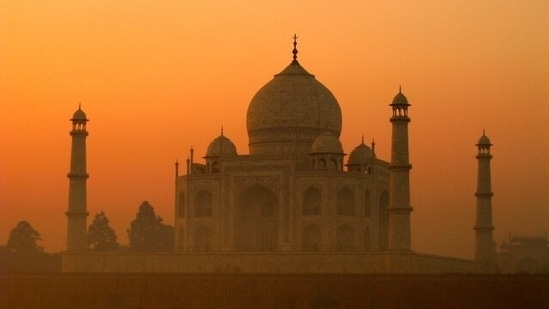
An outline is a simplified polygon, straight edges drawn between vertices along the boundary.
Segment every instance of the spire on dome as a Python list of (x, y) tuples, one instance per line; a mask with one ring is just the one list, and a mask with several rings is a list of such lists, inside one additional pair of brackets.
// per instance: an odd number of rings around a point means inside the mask
[(221, 136), (225, 135), (224, 134), (224, 129), (222, 124), (221, 129)]
[(293, 45), (294, 47), (292, 51), (293, 57), (292, 65), (293, 64), (299, 64), (297, 60), (297, 55), (298, 51), (296, 45), (297, 47), (297, 41), (298, 37), (295, 33), (293, 37)]

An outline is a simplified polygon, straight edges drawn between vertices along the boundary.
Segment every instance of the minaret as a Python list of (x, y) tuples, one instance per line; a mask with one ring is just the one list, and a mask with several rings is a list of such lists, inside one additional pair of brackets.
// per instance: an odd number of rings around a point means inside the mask
[(410, 195), (409, 172), (412, 166), (409, 162), (408, 139), (408, 124), (411, 120), (408, 116), (408, 108), (410, 105), (405, 97), (399, 88), (399, 92), (394, 98), (391, 105), (393, 113), (390, 121), (392, 124), (392, 137), (391, 162), (389, 166), (390, 180), (390, 197), (388, 210), (389, 220), (388, 250), (393, 251), (411, 251), (411, 231), (410, 214), (412, 210), (410, 203)]
[(492, 145), (488, 137), (483, 133), (476, 145), (478, 149), (478, 153), (476, 157), (478, 161), (477, 190), (475, 194), (476, 198), (476, 224), (474, 228), (476, 237), (475, 246), (475, 260), (480, 261), (494, 261), (493, 237), (492, 233), (494, 229), (492, 222), (492, 218), (491, 201), (493, 194), (491, 190), (491, 176), (490, 161), (492, 158), (490, 151)]
[(87, 218), (88, 214), (87, 209), (87, 187), (86, 183), (89, 176), (86, 169), (86, 138), (89, 134), (86, 130), (86, 124), (88, 120), (85, 113), (81, 109), (80, 104), (78, 109), (74, 114), (72, 120), (72, 130), (70, 133), (72, 139), (70, 171), (68, 174), (69, 182), (69, 190), (68, 211), (66, 212), (67, 220), (67, 240), (66, 251), (83, 251), (88, 248), (87, 239)]

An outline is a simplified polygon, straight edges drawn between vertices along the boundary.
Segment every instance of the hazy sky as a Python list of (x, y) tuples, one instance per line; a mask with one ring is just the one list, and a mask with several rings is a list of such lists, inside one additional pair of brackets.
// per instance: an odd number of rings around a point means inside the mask
[(221, 126), (242, 155), (248, 152), (245, 118), (247, 107), (255, 92), (291, 62), (292, 34), (298, 33), (299, 62), (336, 95), (343, 112), (342, 142), (347, 153), (359, 144), (363, 133), (367, 141), (375, 138), (378, 157), (388, 160), (390, 151), (390, 103), (400, 84), (410, 103), (410, 130), (412, 221), (412, 248), (419, 252), (473, 258), (474, 242), (476, 172), (475, 145), (484, 128), (492, 141), (493, 203), (494, 235), (499, 244), (508, 234), (541, 235), (549, 231), (549, 0), (509, 1), (271, 1), (89, 0), (85, 1), (0, 1), (0, 243), (6, 243), (11, 228), (24, 219), (40, 232), (47, 252), (64, 249), (67, 211), (71, 117), (80, 102), (89, 119), (88, 128), (88, 225), (97, 212), (104, 210), (122, 243), (127, 243), (126, 231), (141, 202), (147, 199), (166, 222), (173, 225), (174, 201), (174, 161), (184, 162), (192, 144), (197, 157), (203, 156), (210, 141), (219, 135)]

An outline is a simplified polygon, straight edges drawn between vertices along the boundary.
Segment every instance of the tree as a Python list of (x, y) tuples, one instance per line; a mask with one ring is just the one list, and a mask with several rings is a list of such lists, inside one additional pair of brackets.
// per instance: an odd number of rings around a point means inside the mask
[(27, 221), (22, 221), (17, 224), (17, 226), (11, 230), (9, 238), (7, 243), (7, 247), (11, 252), (28, 254), (32, 254), (43, 253), (43, 248), (37, 244), (41, 240), (40, 233), (33, 228)]
[(129, 239), (130, 250), (135, 251), (172, 251), (174, 247), (174, 230), (171, 226), (163, 224), (163, 219), (155, 214), (154, 208), (146, 201), (144, 201), (139, 208), (135, 218), (131, 223), (130, 227), (127, 231)]
[(87, 238), (89, 246), (91, 250), (104, 252), (109, 251), (116, 251), (118, 247), (117, 237), (115, 231), (110, 227), (108, 219), (103, 211), (99, 212), (101, 213), (96, 214), (94, 219), (90, 225), (88, 229)]

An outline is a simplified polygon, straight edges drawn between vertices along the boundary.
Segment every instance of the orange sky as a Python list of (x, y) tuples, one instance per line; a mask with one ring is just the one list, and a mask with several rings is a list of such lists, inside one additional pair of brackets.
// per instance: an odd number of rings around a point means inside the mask
[(347, 154), (358, 144), (363, 133), (368, 141), (375, 137), (378, 156), (388, 160), (390, 149), (390, 103), (400, 84), (411, 105), (410, 137), (412, 196), (412, 244), (414, 251), (473, 258), (476, 176), (475, 143), (485, 128), (493, 143), (494, 235), (499, 244), (509, 233), (531, 235), (549, 232), (549, 192), (549, 2), (544, 0), (518, 1), (289, 1), (175, 1), (96, 0), (92, 1), (0, 1), (0, 243), (6, 243), (10, 231), (20, 220), (27, 220), (41, 233), (46, 251), (58, 251), (65, 247), (66, 216), (70, 146), (70, 118), (80, 102), (91, 121), (88, 126), (88, 208), (91, 220), (98, 211), (105, 211), (121, 242), (127, 243), (126, 230), (143, 200), (148, 200), (168, 223), (173, 224), (174, 159), (185, 160), (191, 144), (202, 157), (210, 141), (218, 135), (223, 124), (225, 135), (234, 141), (240, 154), (248, 153), (245, 120), (247, 106), (256, 91), (291, 62), (292, 34), (299, 34), (299, 62), (336, 95), (343, 111), (342, 143)]

